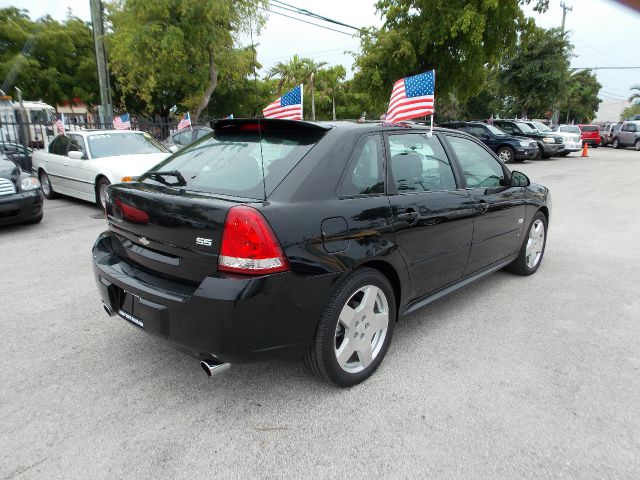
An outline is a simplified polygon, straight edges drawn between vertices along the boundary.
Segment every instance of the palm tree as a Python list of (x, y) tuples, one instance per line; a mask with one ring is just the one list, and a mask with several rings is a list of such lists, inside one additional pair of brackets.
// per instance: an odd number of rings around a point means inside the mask
[[(638, 100), (640, 101), (640, 84), (635, 85), (631, 86), (630, 90), (632, 90), (632, 95), (629, 98), (629, 102), (633, 104), (634, 103)], [(635, 91), (634, 93), (633, 91), (634, 89)]]
[(316, 63), (314, 60), (307, 58), (303, 59), (305, 64), (308, 75), (311, 93), (312, 119), (315, 122), (315, 96), (314, 92), (315, 80), (315, 75), (328, 63), (324, 62), (320, 62)]
[(279, 62), (268, 70), (267, 78), (271, 78), (278, 77), (278, 95), (281, 95), (285, 86), (292, 87), (309, 81), (311, 91), (312, 107), (312, 119), (315, 120), (314, 78), (316, 73), (326, 65), (326, 62), (320, 62), (316, 63), (313, 59), (307, 58), (302, 58), (295, 54), (291, 60), (285, 63)]
[(322, 70), (318, 76), (319, 82), (327, 92), (331, 98), (332, 104), (332, 116), (333, 120), (336, 120), (336, 105), (335, 100), (336, 94), (346, 76), (346, 69), (341, 65), (338, 65)]

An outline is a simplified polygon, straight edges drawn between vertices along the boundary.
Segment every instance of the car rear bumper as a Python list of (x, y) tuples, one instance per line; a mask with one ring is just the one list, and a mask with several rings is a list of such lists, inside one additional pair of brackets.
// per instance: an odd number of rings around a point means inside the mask
[(591, 146), (599, 145), (600, 141), (600, 137), (596, 137), (598, 138), (582, 138), (582, 144), (586, 143), (590, 145)]
[(35, 219), (42, 215), (43, 209), (43, 195), (41, 190), (37, 189), (12, 195), (6, 195), (0, 196), (0, 225), (6, 225), (27, 222)]
[(565, 152), (573, 152), (580, 151), (582, 148), (582, 142), (565, 141), (564, 146), (565, 144), (564, 151)]
[(105, 232), (99, 236), (93, 248), (93, 267), (102, 301), (111, 315), (117, 315), (149, 333), (164, 338), (176, 348), (198, 359), (214, 359), (220, 362), (235, 363), (286, 356), (300, 356), (307, 353), (315, 334), (318, 322), (338, 274), (306, 278), (287, 272), (259, 277), (213, 274), (207, 277), (197, 286), (157, 276), (122, 260), (115, 254), (111, 245), (111, 233)]

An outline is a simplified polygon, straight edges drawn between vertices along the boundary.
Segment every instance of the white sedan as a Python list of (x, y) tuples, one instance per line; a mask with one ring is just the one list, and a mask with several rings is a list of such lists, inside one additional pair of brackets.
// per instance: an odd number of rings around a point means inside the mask
[(144, 132), (115, 130), (72, 131), (55, 137), (49, 145), (47, 150), (36, 150), (33, 154), (33, 170), (40, 180), (45, 198), (54, 198), (56, 194), (62, 194), (93, 202), (102, 207), (106, 187), (112, 183), (119, 183), (140, 175), (171, 155), (170, 151), (148, 134)]

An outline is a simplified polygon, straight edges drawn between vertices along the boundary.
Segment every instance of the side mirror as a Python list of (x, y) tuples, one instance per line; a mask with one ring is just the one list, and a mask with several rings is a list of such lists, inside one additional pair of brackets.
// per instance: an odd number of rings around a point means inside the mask
[(530, 181), (528, 177), (523, 173), (518, 171), (513, 171), (511, 177), (511, 186), (514, 187), (525, 187), (529, 186), (531, 182)]
[(169, 145), (169, 150), (173, 153), (177, 152), (179, 149), (180, 148), (176, 145), (171, 145), (170, 147)]
[(81, 160), (85, 158), (85, 155), (80, 151), (69, 151), (67, 156), (71, 159), (76, 160)]

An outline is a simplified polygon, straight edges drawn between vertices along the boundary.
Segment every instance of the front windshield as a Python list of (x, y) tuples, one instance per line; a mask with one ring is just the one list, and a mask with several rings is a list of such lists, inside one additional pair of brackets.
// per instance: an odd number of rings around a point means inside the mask
[(576, 126), (572, 125), (567, 125), (565, 126), (561, 126), (560, 129), (561, 132), (572, 133), (576, 134), (580, 134), (581, 133), (580, 129)]
[(497, 127), (496, 126), (487, 124), (485, 126), (489, 131), (495, 135), (497, 135), (502, 136), (507, 134), (502, 130)]
[(531, 127), (528, 124), (521, 122), (516, 123), (523, 133), (536, 133), (536, 130)]
[(532, 122), (535, 128), (539, 130), (541, 132), (549, 132), (554, 131), (546, 125), (540, 122)]
[(100, 158), (114, 156), (161, 153), (169, 153), (169, 151), (156, 140), (147, 133), (139, 132), (116, 132), (112, 133), (100, 133), (91, 135), (87, 137), (87, 141), (92, 158)]

